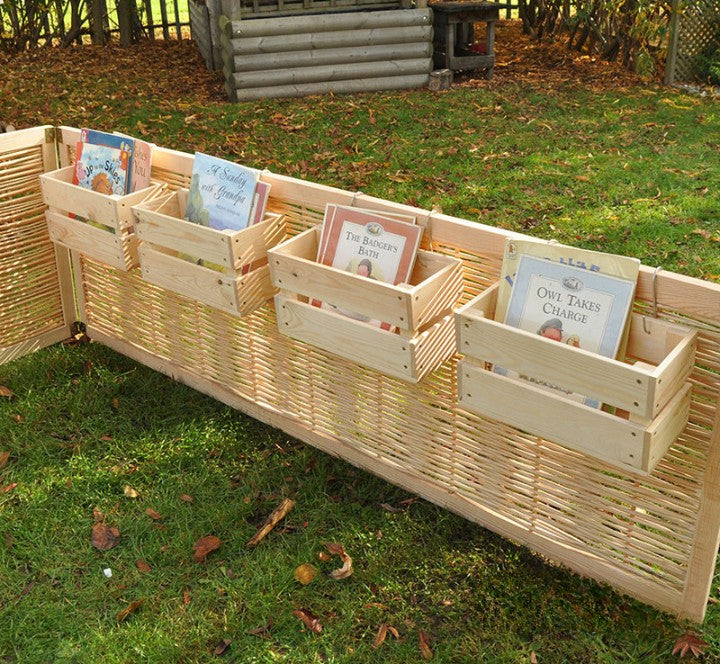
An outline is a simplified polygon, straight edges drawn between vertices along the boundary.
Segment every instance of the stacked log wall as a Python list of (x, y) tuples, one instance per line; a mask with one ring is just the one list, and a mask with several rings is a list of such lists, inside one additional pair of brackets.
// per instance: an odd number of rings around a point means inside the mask
[(292, 97), (326, 93), (345, 93), (426, 87), (432, 67), (432, 10), (424, 9), (381, 10), (233, 20), (221, 16), (220, 25), (223, 66), (229, 98), (234, 101), (279, 97)]

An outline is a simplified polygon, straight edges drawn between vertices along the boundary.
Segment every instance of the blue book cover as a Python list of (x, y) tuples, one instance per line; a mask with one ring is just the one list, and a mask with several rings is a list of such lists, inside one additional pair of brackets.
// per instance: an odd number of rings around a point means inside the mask
[(257, 172), (247, 167), (202, 153), (196, 153), (195, 156), (186, 212), (186, 220), (220, 230), (229, 229), (240, 231), (249, 225), (257, 179)]
[(81, 128), (81, 142), (91, 144), (114, 148), (127, 153), (127, 169), (128, 177), (125, 184), (126, 190), (122, 193), (130, 193), (132, 190), (132, 180), (131, 175), (133, 171), (134, 140), (128, 137), (113, 134), (101, 131), (85, 128)]
[[(611, 358), (616, 358), (634, 298), (635, 282), (529, 255), (521, 255), (504, 322), (508, 325), (536, 334), (553, 341), (584, 349)], [(601, 406), (596, 400), (566, 392), (568, 397), (596, 408)], [(511, 373), (497, 366), (496, 372), (506, 375)], [(532, 380), (536, 384), (556, 389), (560, 388)]]

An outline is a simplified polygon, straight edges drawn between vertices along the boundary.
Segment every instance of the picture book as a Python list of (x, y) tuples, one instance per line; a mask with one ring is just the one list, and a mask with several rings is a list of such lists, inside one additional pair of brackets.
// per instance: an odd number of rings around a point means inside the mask
[(121, 196), (125, 194), (129, 172), (129, 152), (123, 149), (96, 144), (79, 142), (77, 146), (75, 168), (73, 174), (73, 183), (81, 187), (105, 194)]
[[(534, 256), (592, 272), (597, 272), (628, 280), (635, 284), (638, 278), (641, 262), (635, 258), (573, 247), (553, 242), (543, 242), (527, 238), (520, 239), (508, 238), (505, 245), (498, 292), (495, 319), (499, 321), (504, 320), (520, 257), (524, 255)], [(629, 329), (627, 325), (622, 337), (618, 357), (624, 357)]]
[[(417, 220), (414, 216), (406, 214), (391, 212), (387, 212), (351, 206), (347, 209), (359, 210), (358, 211), (374, 215), (379, 215), (385, 218), (400, 221), (411, 224), (415, 224)], [(325, 224), (328, 214), (327, 207), (323, 225), (323, 231), (319, 247), (317, 262), (321, 262), (326, 248), (328, 233), (331, 223)], [(331, 215), (336, 212), (338, 207), (337, 205), (332, 205)]]
[(86, 128), (81, 128), (81, 142), (117, 148), (128, 152), (128, 162), (129, 174), (125, 193), (130, 193), (147, 188), (150, 184), (151, 161), (153, 144), (140, 140), (119, 132), (109, 133)]
[(153, 144), (139, 139), (133, 139), (133, 151), (131, 165), (131, 177), (129, 193), (135, 192), (147, 188), (151, 183), (151, 167)]
[(271, 185), (268, 183), (258, 180), (256, 186), (250, 218), (250, 225), (254, 225), (260, 223), (263, 219), (270, 193)]
[[(326, 209), (318, 256), (318, 262), (371, 279), (393, 284), (407, 282), (411, 274), (423, 230), (420, 226), (384, 216), (374, 212), (351, 207), (329, 204)], [(334, 304), (312, 301), (313, 305), (334, 310), (349, 317), (376, 325), (389, 330), (391, 326), (380, 321), (375, 321), (364, 315), (338, 309)]]
[(241, 165), (201, 153), (195, 153), (192, 175), (186, 210), (186, 219), (218, 230), (241, 230), (247, 227), (251, 220), (251, 215), (257, 180), (257, 171)]
[(641, 264), (638, 259), (624, 256), (583, 249), (552, 242), (542, 242), (537, 240), (508, 238), (505, 245), (499, 285), (495, 319), (500, 321), (504, 319), (520, 257), (524, 255), (534, 256), (578, 268), (610, 275), (636, 282)]
[[(559, 343), (563, 343), (611, 358), (616, 358), (633, 302), (635, 286), (634, 282), (595, 271), (525, 254), (519, 257), (504, 323)], [(562, 391), (570, 398), (596, 408), (601, 405), (596, 401), (543, 382), (539, 377), (519, 376), (543, 387)], [(507, 375), (511, 373), (497, 366), (494, 371)]]

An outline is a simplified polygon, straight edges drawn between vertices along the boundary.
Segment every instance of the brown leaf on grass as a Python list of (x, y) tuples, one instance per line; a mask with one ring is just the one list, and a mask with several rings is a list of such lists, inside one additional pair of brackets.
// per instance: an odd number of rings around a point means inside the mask
[(164, 518), (160, 513), (151, 508), (146, 508), (145, 512), (151, 519), (156, 520), (160, 520)]
[(330, 554), (340, 556), (343, 563), (342, 567), (332, 571), (330, 575), (333, 579), (340, 580), (348, 577), (353, 574), (353, 567), (352, 558), (348, 555), (340, 544), (334, 543), (325, 543), (326, 548)]
[(108, 435), (109, 434), (105, 434), (101, 436), (100, 436), (99, 440), (105, 442), (110, 442), (113, 440), (112, 436)]
[(386, 623), (382, 623), (380, 627), (372, 644), (372, 647), (376, 649), (380, 647), (384, 642), (387, 635), (388, 627)]
[(690, 633), (686, 633), (678, 638), (673, 648), (672, 653), (673, 655), (677, 655), (682, 658), (690, 652), (696, 657), (700, 657), (708, 645), (708, 643), (701, 639), (697, 635)]
[(185, 502), (190, 503), (194, 502), (194, 498), (192, 496), (185, 494), (184, 494), (180, 496), (180, 500), (181, 500)]
[(5, 386), (1, 385), (0, 386), (0, 397), (3, 397), (10, 398), (14, 396), (14, 392), (9, 388)]
[(189, 591), (183, 591), (183, 602), (185, 606), (189, 605), (192, 599), (191, 595)]
[(211, 535), (200, 538), (193, 546), (195, 552), (193, 556), (193, 561), (200, 563), (205, 562), (206, 557), (212, 552), (216, 550), (221, 546), (222, 542), (218, 537)]
[(321, 551), (317, 553), (317, 557), (320, 562), (326, 562), (330, 561), (332, 557), (330, 554), (325, 551)]
[(124, 495), (129, 498), (137, 498), (139, 495), (137, 491), (129, 485), (125, 485), (123, 491)]
[(1, 452), (0, 453), (0, 469), (4, 467), (9, 459), (11, 452), (9, 451), (3, 451)]
[(531, 651), (530, 654), (529, 658), (530, 664), (538, 664), (537, 654), (533, 651)]
[(302, 621), (306, 628), (316, 634), (320, 634), (323, 630), (323, 627), (318, 617), (308, 610), (306, 609), (301, 609), (291, 612)]
[(391, 513), (398, 513), (402, 511), (402, 510), (391, 505), (387, 503), (381, 503), (380, 506), (387, 511)]
[(136, 566), (141, 572), (146, 573), (150, 573), (151, 569), (150, 565), (145, 561), (141, 559), (137, 559), (139, 560), (136, 560)]
[(8, 493), (12, 490), (16, 488), (19, 484), (16, 482), (3, 487), (2, 488), (1, 492), (4, 493)]
[(113, 398), (111, 402), (112, 407), (114, 410), (118, 410), (119, 408), (119, 402), (118, 398)]
[(306, 563), (297, 567), (294, 572), (294, 578), (303, 585), (307, 585), (313, 581), (317, 574), (317, 568), (311, 564)]
[(119, 541), (119, 530), (114, 527), (108, 527), (105, 523), (97, 522), (92, 526), (91, 542), (94, 547), (100, 550), (105, 551), (111, 549), (117, 545)]
[(246, 634), (259, 636), (264, 638), (270, 636), (270, 630), (272, 626), (273, 622), (271, 617), (265, 625), (261, 625), (253, 629), (248, 630)]
[(213, 655), (220, 656), (224, 654), (228, 649), (232, 641), (228, 639), (222, 639), (213, 650)]
[(388, 625), (388, 631), (393, 635), (396, 640), (400, 640), (400, 635), (397, 629), (392, 626)]
[(21, 423), (25, 421), (25, 417), (21, 415), (16, 413), (11, 416), (13, 420), (17, 423)]
[(142, 598), (131, 603), (124, 609), (117, 614), (116, 618), (118, 622), (123, 622), (127, 617), (138, 609), (144, 603), (145, 599)]
[(96, 522), (102, 521), (106, 518), (104, 514), (98, 507), (94, 507), (93, 510), (93, 517)]
[(419, 646), (422, 658), (428, 660), (432, 659), (433, 655), (432, 651), (429, 646), (429, 638), (427, 634), (424, 630), (420, 629), (419, 632)]

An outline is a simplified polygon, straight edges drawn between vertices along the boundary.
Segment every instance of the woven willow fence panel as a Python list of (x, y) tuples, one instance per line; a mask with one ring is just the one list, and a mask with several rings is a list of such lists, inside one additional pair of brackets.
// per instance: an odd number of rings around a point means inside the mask
[[(66, 290), (65, 304), (68, 310), (63, 309), (62, 283), (66, 289), (70, 286), (67, 253), (62, 250), (55, 250), (49, 238), (45, 218), (45, 208), (38, 178), (41, 173), (56, 168), (55, 132), (53, 127), (40, 127), (0, 135), (0, 363), (8, 361), (27, 352), (62, 340), (69, 335), (68, 322), (75, 320), (71, 294)], [(66, 268), (58, 274), (58, 264)]]
[(708, 45), (712, 44), (714, 40), (720, 39), (720, 3), (716, 0), (688, 0), (681, 9), (676, 28), (677, 32), (674, 42), (675, 54), (670, 54), (669, 63), (673, 70), (670, 74), (670, 81), (689, 82), (697, 79), (700, 74), (699, 67), (699, 58)]
[[(670, 273), (642, 269), (637, 292), (639, 312), (673, 321), (699, 330), (696, 363), (692, 371), (693, 399), (688, 426), (650, 476), (635, 475), (462, 409), (457, 403), (456, 355), (416, 385), (391, 378), (279, 334), (271, 301), (242, 319), (144, 282), (138, 269), (122, 272), (91, 259), (77, 256), (74, 265), (81, 315), (92, 338), (219, 399), (236, 408), (523, 544), (556, 561), (667, 611), (699, 621), (703, 616), (715, 566), (720, 530), (720, 287)], [(460, 258), (465, 265), (465, 301), (497, 280), (505, 236), (500, 230), (415, 210), (426, 225), (427, 244), (435, 251)], [(320, 222), (326, 202), (371, 206), (407, 212), (411, 208), (281, 176), (264, 174), (272, 184), (271, 209), (286, 214), (289, 236)], [(154, 175), (174, 188), (187, 185), (193, 157), (158, 148), (154, 157)], [(77, 130), (62, 129), (61, 163), (70, 161)]]

